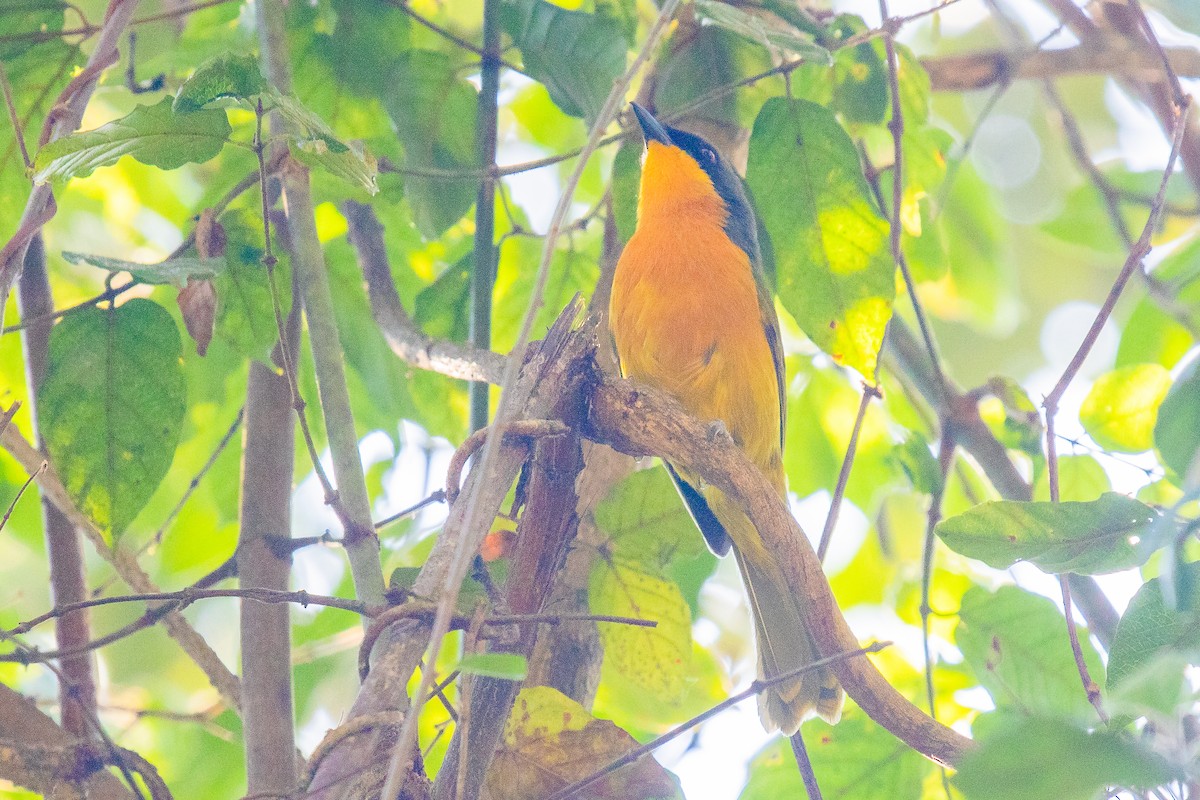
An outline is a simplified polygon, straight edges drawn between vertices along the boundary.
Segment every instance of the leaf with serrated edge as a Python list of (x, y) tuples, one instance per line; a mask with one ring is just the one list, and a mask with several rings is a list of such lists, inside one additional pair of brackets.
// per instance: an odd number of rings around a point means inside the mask
[(90, 175), (97, 168), (110, 165), (127, 155), (143, 163), (163, 169), (175, 169), (187, 163), (202, 163), (216, 157), (233, 133), (223, 109), (204, 109), (190, 113), (175, 113), (171, 108), (172, 98), (165, 97), (155, 106), (140, 106), (128, 115), (92, 131), (73, 134), (49, 143), (38, 152), (34, 166), (34, 181), (39, 182)]
[(64, 251), (61, 256), (69, 263), (80, 265), (90, 265), (112, 272), (127, 272), (133, 275), (139, 282), (149, 284), (183, 286), (189, 277), (202, 278), (211, 278), (223, 271), (226, 263), (224, 258), (201, 258), (197, 256), (178, 256), (158, 263), (146, 264), (93, 255)]

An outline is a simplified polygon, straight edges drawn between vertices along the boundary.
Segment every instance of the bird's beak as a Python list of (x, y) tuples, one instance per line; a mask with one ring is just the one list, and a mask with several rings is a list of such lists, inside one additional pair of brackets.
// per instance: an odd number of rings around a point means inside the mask
[(660, 123), (645, 109), (636, 103), (630, 103), (631, 107), (639, 122), (642, 129), (644, 138), (647, 144), (653, 140), (669, 146), (674, 145), (665, 127)]

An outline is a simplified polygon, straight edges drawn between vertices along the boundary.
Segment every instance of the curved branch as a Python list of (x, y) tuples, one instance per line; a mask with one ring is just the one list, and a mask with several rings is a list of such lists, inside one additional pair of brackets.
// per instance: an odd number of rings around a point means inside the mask
[[(592, 392), (588, 436), (629, 454), (653, 453), (680, 464), (740, 502), (763, 539), (766, 548), (777, 555), (781, 567), (794, 590), (808, 598), (803, 610), (804, 621), (817, 643), (820, 656), (829, 657), (859, 649), (860, 644), (843, 617), (809, 540), (764, 476), (728, 436), (715, 442), (707, 425), (687, 415), (679, 404), (662, 393), (605, 376), (598, 376)], [(915, 750), (943, 765), (952, 766), (974, 746), (969, 739), (934, 721), (899, 693), (867, 659), (848, 659), (830, 665), (847, 692), (870, 717)]]

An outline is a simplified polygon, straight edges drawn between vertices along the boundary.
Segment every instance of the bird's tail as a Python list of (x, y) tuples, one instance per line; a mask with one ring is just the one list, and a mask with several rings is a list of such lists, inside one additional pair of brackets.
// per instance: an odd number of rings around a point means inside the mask
[[(763, 547), (760, 536), (744, 513), (716, 491), (709, 493), (709, 503), (729, 534), (748, 595), (756, 632), (759, 678), (770, 678), (801, 668), (819, 659), (815, 643), (803, 623), (800, 608), (806, 599), (791, 588), (772, 554)], [(834, 724), (840, 717), (845, 694), (830, 668), (823, 667), (769, 687), (759, 695), (759, 712), (765, 727), (769, 730), (778, 729), (788, 735), (792, 735), (806, 718), (817, 715)]]

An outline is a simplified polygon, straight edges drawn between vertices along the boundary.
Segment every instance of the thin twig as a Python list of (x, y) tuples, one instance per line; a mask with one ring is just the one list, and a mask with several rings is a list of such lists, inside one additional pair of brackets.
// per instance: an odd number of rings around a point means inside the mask
[(831, 504), (817, 550), (818, 559), (823, 562), (831, 541), (855, 457), (858, 442), (863, 424), (871, 399), (882, 395), (877, 385), (864, 383), (862, 395), (854, 424), (831, 500)]
[[(903, 226), (901, 212), (904, 186), (903, 175), (903, 153), (902, 140), (904, 129), (904, 121), (900, 98), (899, 75), (899, 65), (893, 33), (887, 32), (884, 38), (892, 114), (887, 126), (893, 141), (893, 155), (892, 206), (889, 220), (891, 251), (894, 261), (900, 270), (915, 314), (920, 332), (931, 361), (941, 394), (946, 394), (947, 383), (930, 326), (918, 297), (915, 284), (904, 254), (902, 244)], [(886, 30), (888, 17), (887, 0), (879, 0), (879, 9)]]
[(245, 415), (245, 406), (241, 406), (238, 411), (233, 421), (206, 461), (192, 478), (183, 494), (156, 531), (153, 537), (139, 550), (139, 554), (145, 552), (150, 546), (159, 544), (169, 527), (182, 510), (194, 492), (222, 454), (240, 428)]
[(1088, 700), (1092, 704), (1101, 720), (1106, 724), (1110, 721), (1104, 708), (1099, 687), (1090, 676), (1090, 672), (1085, 660), (1073, 612), (1073, 607), (1071, 593), (1067, 575), (1058, 575), (1069, 640), (1076, 666)]
[(788, 738), (805, 788), (808, 800), (824, 800), (805, 744), (803, 740), (802, 734), (799, 730)]
[(16, 506), (27, 489), (46, 468), (47, 464), (43, 463), (42, 467), (35, 472), (29, 475), (15, 495), (0, 520), (0, 532), (4, 529)]
[(411, 506), (374, 523), (375, 530), (379, 530), (411, 515), (431, 504), (446, 502), (446, 491), (443, 489), (438, 489), (425, 498)]
[(1190, 99), (1179, 110), (1172, 149), (1156, 195), (1140, 237), (1131, 249), (1124, 265), (1080, 345), (1060, 378), (1042, 404), (1046, 415), (1046, 430), (1050, 492), (1052, 501), (1058, 502), (1059, 496), (1057, 447), (1055, 439), (1055, 416), (1062, 397), (1093, 347), (1131, 276), (1151, 249), (1151, 236), (1162, 212), (1166, 190), (1180, 152), (1180, 146), (1187, 127), (1186, 123)]
[(23, 128), (13, 100), (12, 88), (5, 68), (0, 62), (0, 88), (2, 88), (9, 117), (14, 130), (15, 138), (22, 156), (27, 171), (33, 166), (25, 142)]
[(1161, 62), (1167, 83), (1171, 89), (1174, 105), (1178, 108), (1182, 108), (1186, 101), (1186, 97), (1176, 73), (1139, 0), (1127, 0), (1126, 5), (1133, 10), (1144, 30), (1145, 35)]
[(762, 680), (756, 680), (747, 689), (732, 696), (649, 742), (631, 750), (618, 759), (590, 775), (552, 794), (547, 800), (565, 800), (576, 795), (599, 780), (634, 762), (711, 718), (747, 699), (755, 696), (775, 684), (792, 680), (799, 676), (828, 665), (879, 651), (889, 646), (892, 642), (875, 642), (865, 647), (818, 660), (804, 667)]

